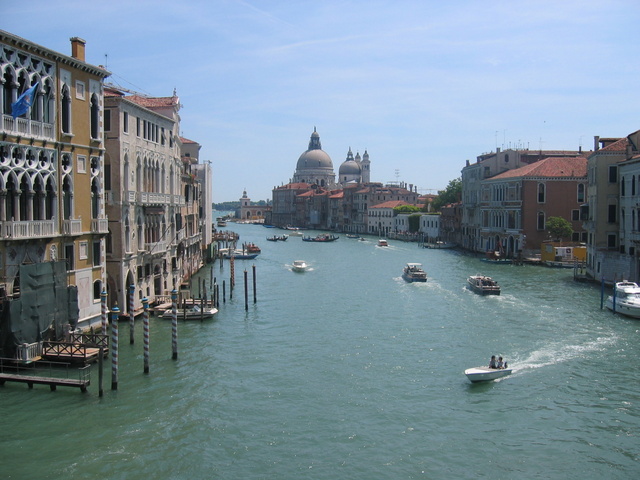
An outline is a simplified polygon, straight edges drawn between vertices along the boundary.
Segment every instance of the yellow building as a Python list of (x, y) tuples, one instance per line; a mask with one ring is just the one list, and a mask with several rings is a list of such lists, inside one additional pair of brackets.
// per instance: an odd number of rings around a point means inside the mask
[[(100, 297), (105, 277), (105, 253), (104, 237), (108, 230), (104, 207), (103, 80), (110, 74), (105, 69), (85, 63), (85, 42), (79, 38), (71, 38), (71, 56), (53, 51), (0, 29), (0, 71), (2, 82), (0, 105), (2, 135), (0, 141), (0, 296), (8, 301), (19, 297), (21, 289), (20, 266), (49, 262), (65, 261), (68, 284), (77, 288), (77, 326), (83, 327), (100, 322)], [(12, 105), (27, 89), (36, 86), (32, 106), (24, 113), (14, 117)], [(74, 318), (71, 327), (76, 327)]]

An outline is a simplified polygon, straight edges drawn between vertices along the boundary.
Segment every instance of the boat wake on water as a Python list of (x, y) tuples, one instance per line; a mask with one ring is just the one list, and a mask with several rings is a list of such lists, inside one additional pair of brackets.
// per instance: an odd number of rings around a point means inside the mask
[(521, 358), (516, 354), (509, 354), (510, 360), (509, 364), (513, 367), (513, 376), (522, 374), (530, 370), (535, 370), (539, 368), (546, 367), (574, 360), (583, 357), (592, 352), (603, 351), (609, 346), (616, 342), (617, 337), (613, 336), (611, 337), (600, 337), (593, 341), (587, 342), (583, 344), (576, 344), (564, 345), (560, 343), (551, 344), (541, 349), (532, 352), (526, 357)]

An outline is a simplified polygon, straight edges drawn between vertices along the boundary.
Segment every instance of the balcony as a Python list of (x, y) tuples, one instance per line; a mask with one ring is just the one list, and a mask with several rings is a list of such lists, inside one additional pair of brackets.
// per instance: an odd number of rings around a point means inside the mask
[(146, 243), (145, 245), (145, 251), (153, 255), (164, 254), (167, 250), (167, 242), (165, 241), (159, 241), (158, 242)]
[(54, 125), (19, 117), (15, 119), (10, 115), (2, 115), (3, 126), (3, 132), (20, 136), (33, 137), (44, 140), (55, 140)]
[(74, 235), (82, 235), (82, 229), (81, 220), (77, 219), (77, 220), (72, 219), (70, 220), (63, 220), (63, 235), (71, 236)]
[(13, 240), (37, 238), (49, 238), (59, 235), (55, 220), (39, 220), (35, 221), (3, 221), (0, 230), (0, 237), (4, 240)]
[(164, 205), (169, 204), (171, 195), (167, 194), (160, 193), (154, 192), (138, 192), (138, 203), (142, 205)]
[(108, 219), (104, 218), (100, 219), (92, 219), (91, 226), (91, 232), (95, 234), (104, 234), (108, 233)]

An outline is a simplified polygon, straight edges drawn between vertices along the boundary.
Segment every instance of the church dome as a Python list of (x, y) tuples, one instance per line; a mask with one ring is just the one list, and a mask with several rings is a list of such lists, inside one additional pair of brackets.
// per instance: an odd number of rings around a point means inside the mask
[(297, 164), (297, 169), (298, 171), (302, 170), (322, 168), (333, 169), (332, 161), (327, 153), (320, 149), (312, 149), (304, 152), (299, 158)]
[[(361, 168), (357, 160), (355, 160), (350, 147), (349, 149), (346, 160), (342, 163), (339, 169), (339, 175), (341, 178), (346, 175), (360, 175), (361, 171)], [(359, 158), (358, 154), (355, 158)]]

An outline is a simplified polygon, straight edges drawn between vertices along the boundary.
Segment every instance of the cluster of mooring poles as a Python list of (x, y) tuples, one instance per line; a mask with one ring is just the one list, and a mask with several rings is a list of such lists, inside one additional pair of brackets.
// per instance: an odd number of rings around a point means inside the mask
[[(116, 304), (111, 311), (111, 390), (118, 390), (118, 365), (119, 335), (118, 324), (120, 313), (120, 308)], [(142, 298), (143, 310), (144, 367), (143, 372), (147, 375), (150, 371), (150, 359), (149, 352), (150, 340), (149, 307), (148, 298)], [(177, 361), (178, 355), (178, 293), (175, 288), (171, 291), (172, 359)], [(135, 285), (130, 285), (128, 292), (129, 310), (130, 344), (134, 345), (135, 316), (134, 311), (134, 301)], [(103, 333), (107, 335), (108, 322), (107, 299), (107, 292), (103, 290), (101, 294), (101, 324)], [(212, 286), (211, 298), (213, 307), (219, 308), (220, 298), (219, 286), (214, 276), (212, 266), (210, 282)], [(103, 397), (103, 362), (104, 352), (101, 346), (99, 358), (99, 396)], [(235, 267), (234, 258), (230, 257), (230, 300), (233, 300), (233, 291), (235, 284)], [(253, 303), (257, 303), (256, 265), (252, 265)], [(248, 310), (248, 271), (244, 269), (245, 311)], [(205, 295), (201, 300), (201, 304), (207, 304), (207, 294), (206, 283), (203, 278), (200, 291)], [(223, 279), (222, 286), (222, 301), (226, 304), (226, 284)]]

